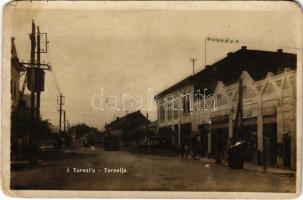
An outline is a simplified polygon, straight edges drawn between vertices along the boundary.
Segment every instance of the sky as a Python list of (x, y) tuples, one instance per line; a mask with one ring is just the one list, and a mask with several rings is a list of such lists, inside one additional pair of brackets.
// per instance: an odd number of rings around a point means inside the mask
[[(20, 60), (29, 61), (30, 51), (30, 41), (28, 35), (31, 31), (31, 21), (34, 20), (39, 27), (41, 32), (47, 32), (49, 43), (47, 54), (42, 54), (42, 61), (52, 64), (52, 72), (46, 72), (46, 81), (45, 90), (41, 96), (41, 114), (44, 119), (50, 119), (53, 124), (57, 126), (59, 117), (58, 112), (57, 97), (61, 92), (65, 97), (65, 103), (62, 109), (66, 110), (67, 118), (71, 125), (82, 122), (100, 129), (107, 123), (119, 116), (120, 117), (137, 109), (130, 107), (130, 101), (126, 100), (126, 110), (94, 109), (91, 104), (91, 99), (101, 94), (101, 88), (105, 99), (110, 95), (117, 95), (120, 108), (122, 104), (121, 99), (123, 94), (128, 94), (133, 97), (140, 96), (143, 100), (143, 107), (141, 112), (145, 115), (148, 111), (150, 120), (157, 120), (156, 109), (146, 110), (148, 102), (153, 102), (153, 96), (170, 86), (192, 74), (192, 64), (189, 58), (196, 58), (195, 72), (202, 70), (206, 64), (211, 64), (225, 57), (228, 52), (235, 51), (245, 45), (249, 49), (258, 49), (274, 51), (282, 47), (285, 52), (297, 52), (293, 47), (299, 47), (298, 14), (292, 9), (269, 9), (251, 10), (217, 9), (212, 5), (209, 10), (198, 6), (194, 8), (190, 7), (175, 8), (171, 5), (165, 8), (141, 6), (137, 7), (117, 6), (112, 8), (102, 5), (95, 6), (91, 4), (82, 7), (66, 6), (59, 2), (52, 2), (39, 7), (39, 2), (33, 3), (23, 2), (14, 6), (9, 6), (11, 25), (11, 36), (16, 38), (15, 42)], [(205, 47), (205, 37), (210, 37), (239, 40), (237, 44), (207, 42)]]

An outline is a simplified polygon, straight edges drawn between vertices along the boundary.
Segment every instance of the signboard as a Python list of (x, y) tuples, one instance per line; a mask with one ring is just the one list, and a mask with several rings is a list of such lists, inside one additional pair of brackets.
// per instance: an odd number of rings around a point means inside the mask
[[(47, 42), (48, 44), (47, 37), (47, 33), (41, 33), (39, 34), (40, 36), (40, 53), (47, 53)], [(36, 35), (36, 40), (37, 42), (37, 38), (38, 34), (37, 33)], [(38, 53), (37, 50), (36, 53)]]

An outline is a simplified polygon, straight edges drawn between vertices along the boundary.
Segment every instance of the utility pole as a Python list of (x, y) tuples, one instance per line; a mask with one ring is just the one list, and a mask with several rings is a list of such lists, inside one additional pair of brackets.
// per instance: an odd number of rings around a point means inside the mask
[[(192, 74), (193, 78), (192, 80), (193, 82), (193, 86), (195, 83), (195, 63), (197, 59), (195, 58), (191, 58), (190, 60), (192, 61), (193, 75)], [(195, 106), (194, 102), (195, 96), (195, 90), (193, 93), (194, 97), (193, 95), (192, 106), (193, 111), (192, 113), (193, 119), (193, 123), (195, 123)], [(195, 136), (195, 132), (193, 129), (191, 134), (192, 140)], [(194, 150), (195, 152), (195, 147), (192, 147), (191, 149), (193, 153), (192, 156), (194, 157), (195, 155)]]
[(237, 109), (236, 116), (235, 126), (235, 130), (233, 133), (232, 142), (231, 140), (232, 147), (230, 151), (229, 167), (234, 168), (243, 168), (244, 154), (245, 146), (244, 142), (245, 142), (243, 135), (243, 86), (242, 79), (240, 76), (239, 81), (239, 86), (238, 93), (239, 93)]
[(67, 130), (66, 130), (68, 134), (70, 127), (70, 125), (68, 119), (66, 122), (67, 126), (66, 124), (67, 128), (66, 126)]
[(35, 34), (35, 25), (33, 20), (32, 23), (32, 31), (30, 35), (31, 45), (30, 65), (28, 73), (30, 73), (31, 79), (31, 83), (29, 87), (30, 88), (31, 96), (31, 108), (30, 112), (31, 116), (31, 130), (29, 151), (29, 162), (31, 165), (35, 165), (37, 162), (36, 149), (37, 151), (36, 139), (35, 120), (36, 122), (35, 111), (35, 93), (34, 89), (35, 83), (35, 51), (36, 47)]
[[(27, 87), (30, 92), (31, 98), (30, 119), (30, 126), (29, 145), (28, 149), (29, 153), (29, 160), (30, 164), (37, 164), (38, 158), (39, 133), (40, 123), (40, 95), (43, 90), (44, 92), (44, 70), (49, 70), (52, 68), (47, 64), (41, 64), (40, 60), (41, 56), (40, 57), (41, 53), (47, 53), (47, 33), (40, 33), (39, 26), (36, 33), (36, 25), (32, 19), (32, 29), (29, 35), (31, 44), (30, 61), (26, 63), (27, 62), (19, 62), (26, 67), (26, 72), (25, 77), (20, 96), (21, 101), (24, 93), (25, 85), (27, 85)], [(41, 35), (45, 35), (45, 49), (41, 51)]]
[(63, 122), (64, 128), (64, 132), (66, 132), (66, 112), (67, 111), (63, 110)]
[(58, 95), (57, 103), (59, 106), (59, 111), (58, 109), (59, 113), (59, 132), (60, 134), (62, 129), (61, 126), (62, 122), (61, 124), (62, 118), (62, 111), (63, 113), (62, 107), (64, 104), (64, 97), (61, 93), (59, 97)]
[(239, 87), (238, 91), (239, 95), (237, 110), (236, 115), (236, 132), (235, 137), (239, 139), (240, 140), (244, 139), (243, 138), (242, 127), (243, 129), (243, 88), (242, 79), (240, 76), (239, 83)]
[[(41, 52), (40, 47), (40, 36), (39, 25), (37, 28), (37, 70), (40, 70), (40, 50)], [(39, 90), (37, 90), (36, 109), (36, 119), (38, 123), (40, 120), (40, 97), (41, 91)]]
[(34, 76), (35, 58), (35, 50), (36, 46), (35, 37), (35, 25), (33, 20), (32, 23), (32, 31), (30, 35), (31, 45), (31, 50), (30, 65), (29, 72), (31, 75), (31, 86), (30, 84), (31, 92), (31, 122), (32, 134), (34, 134), (34, 130), (35, 114), (35, 101), (34, 84)]

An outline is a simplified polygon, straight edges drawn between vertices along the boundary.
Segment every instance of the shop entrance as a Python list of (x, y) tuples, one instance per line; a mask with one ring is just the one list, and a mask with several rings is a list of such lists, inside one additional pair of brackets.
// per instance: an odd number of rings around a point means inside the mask
[(265, 142), (264, 143), (264, 151), (265, 161), (267, 165), (271, 165), (272, 166), (276, 165), (277, 161), (277, 123), (271, 123), (267, 124), (264, 124), (263, 131), (264, 137), (264, 141), (267, 141)]
[(187, 123), (185, 124), (181, 124), (181, 139), (180, 137), (181, 141), (181, 155), (184, 155), (185, 153), (189, 154), (187, 153), (189, 152), (184, 152), (189, 150), (190, 142), (190, 137), (192, 130), (192, 125), (191, 123)]
[(290, 167), (291, 157), (291, 139), (288, 134), (284, 134), (283, 137), (283, 161), (284, 167)]
[(159, 128), (159, 136), (158, 134), (159, 140), (159, 148), (163, 150), (166, 150), (171, 148), (172, 142), (173, 131), (172, 126), (167, 126)]
[(198, 126), (200, 140), (201, 148), (200, 152), (201, 156), (206, 156), (208, 152), (208, 125), (206, 124), (202, 124)]
[(219, 128), (217, 129), (213, 129), (212, 132), (212, 137), (211, 135), (212, 143), (211, 141), (212, 145), (211, 144), (212, 153), (217, 163), (221, 163), (224, 157), (227, 150), (228, 136), (228, 129), (226, 128)]
[(248, 161), (257, 162), (257, 151), (258, 153), (257, 144), (257, 127), (258, 126), (254, 125), (243, 126), (243, 136), (245, 140), (244, 157), (245, 160)]

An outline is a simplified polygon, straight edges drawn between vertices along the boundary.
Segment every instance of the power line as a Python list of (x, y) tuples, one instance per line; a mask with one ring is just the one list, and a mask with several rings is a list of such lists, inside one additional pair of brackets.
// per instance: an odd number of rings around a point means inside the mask
[(206, 37), (205, 40), (206, 42), (206, 40), (210, 42), (224, 43), (229, 44), (235, 44), (239, 43), (244, 44), (250, 44), (259, 45), (270, 46), (274, 46), (279, 48), (292, 49), (301, 50), (301, 48), (288, 46), (285, 46), (277, 44), (273, 44), (258, 42), (253, 42), (242, 40), (226, 38), (209, 37)]

